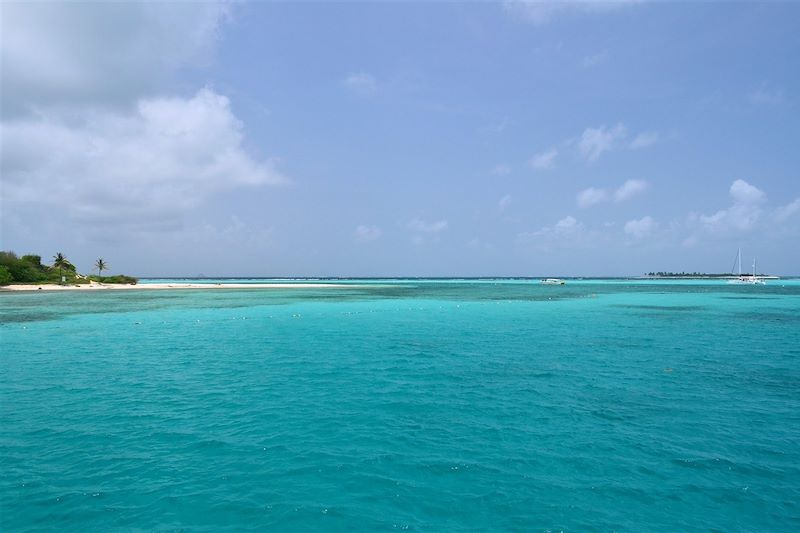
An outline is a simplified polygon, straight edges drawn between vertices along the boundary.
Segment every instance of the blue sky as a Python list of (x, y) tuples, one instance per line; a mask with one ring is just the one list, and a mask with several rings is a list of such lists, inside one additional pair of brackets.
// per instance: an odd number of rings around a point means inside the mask
[(792, 3), (641, 3), (248, 3), (2, 4), (2, 248), (49, 257), (61, 250), (85, 271), (101, 256), (117, 271), (141, 275), (401, 275), (633, 275), (652, 270), (726, 271), (741, 245), (746, 264), (754, 254), (765, 272), (800, 275), (800, 125), (798, 114), (800, 79), (800, 5)]

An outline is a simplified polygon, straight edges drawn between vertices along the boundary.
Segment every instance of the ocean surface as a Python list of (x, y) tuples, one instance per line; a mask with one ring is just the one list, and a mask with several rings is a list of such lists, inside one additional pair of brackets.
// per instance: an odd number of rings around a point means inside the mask
[(328, 289), (134, 291), (0, 293), (0, 529), (4, 531), (526, 531), (800, 531), (800, 282), (779, 280), (764, 286), (736, 286), (714, 281), (570, 281), (563, 287), (516, 280), (370, 280)]

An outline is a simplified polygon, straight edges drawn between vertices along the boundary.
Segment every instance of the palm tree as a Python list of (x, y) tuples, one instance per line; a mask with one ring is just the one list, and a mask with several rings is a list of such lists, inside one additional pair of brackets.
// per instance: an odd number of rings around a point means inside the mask
[(96, 260), (95, 266), (98, 270), (98, 276), (102, 278), (102, 271), (108, 269), (108, 266), (106, 262), (101, 258), (100, 258)]
[(63, 269), (68, 267), (70, 264), (64, 255), (59, 251), (54, 257), (53, 266), (59, 269), (60, 277), (60, 283), (62, 283), (64, 279), (63, 274)]

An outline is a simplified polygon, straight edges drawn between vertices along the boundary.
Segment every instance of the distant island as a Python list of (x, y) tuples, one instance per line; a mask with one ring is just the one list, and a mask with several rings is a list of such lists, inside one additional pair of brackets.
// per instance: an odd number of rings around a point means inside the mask
[[(662, 279), (732, 279), (739, 278), (740, 275), (729, 273), (721, 273), (681, 272), (667, 272), (662, 271), (658, 272), (648, 272), (643, 276), (647, 278)], [(765, 279), (777, 279), (779, 277), (762, 274), (757, 274), (757, 277)], [(750, 274), (746, 274), (743, 276), (750, 276)]]
[(83, 275), (77, 272), (76, 267), (60, 252), (54, 256), (52, 265), (43, 264), (41, 256), (32, 254), (19, 257), (12, 251), (0, 251), (0, 286), (10, 285), (41, 284), (76, 285), (88, 285), (93, 283), (134, 285), (138, 282), (137, 278), (125, 275), (102, 276), (103, 270), (107, 270), (108, 266), (103, 259), (98, 259), (94, 266), (99, 270), (97, 275)]

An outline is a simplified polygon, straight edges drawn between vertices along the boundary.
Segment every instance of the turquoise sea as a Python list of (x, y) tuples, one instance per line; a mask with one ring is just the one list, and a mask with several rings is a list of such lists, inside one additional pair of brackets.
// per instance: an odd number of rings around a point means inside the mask
[(779, 280), (764, 286), (732, 286), (721, 282), (573, 281), (562, 287), (517, 280), (372, 280), (343, 282), (338, 288), (0, 293), (0, 529), (4, 531), (540, 531), (800, 531), (800, 282)]

